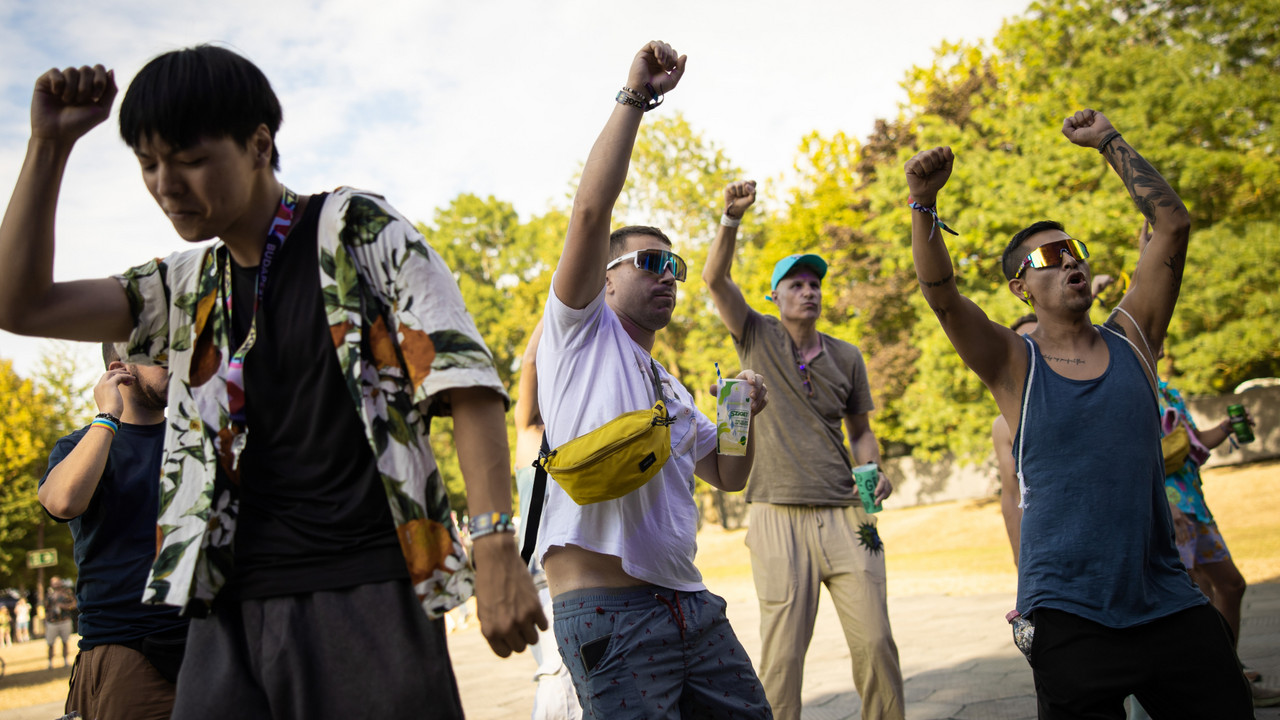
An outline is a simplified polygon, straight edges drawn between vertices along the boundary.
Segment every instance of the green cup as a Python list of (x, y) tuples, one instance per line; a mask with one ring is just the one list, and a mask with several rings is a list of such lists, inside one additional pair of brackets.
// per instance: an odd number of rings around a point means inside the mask
[(854, 483), (857, 487), (864, 510), (868, 513), (876, 513), (882, 510), (882, 505), (875, 498), (875, 493), (879, 478), (879, 470), (877, 464), (873, 462), (853, 468), (852, 472)]

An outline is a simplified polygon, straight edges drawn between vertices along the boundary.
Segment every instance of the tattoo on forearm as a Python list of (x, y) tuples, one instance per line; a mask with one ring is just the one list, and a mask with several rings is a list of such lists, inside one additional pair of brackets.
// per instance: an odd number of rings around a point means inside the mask
[(954, 273), (952, 270), (948, 275), (941, 279), (936, 281), (927, 281), (918, 278), (918, 282), (925, 287), (930, 288), (942, 286), (954, 280)]
[(1156, 221), (1156, 208), (1161, 207), (1182, 208), (1183, 204), (1177, 194), (1156, 169), (1120, 137), (1106, 146), (1105, 157), (1121, 178), (1140, 212), (1154, 225)]
[(1082, 365), (1085, 361), (1080, 358), (1064, 358), (1052, 356), (1043, 353), (1044, 360), (1062, 363), (1070, 365)]
[(1177, 291), (1180, 287), (1185, 265), (1185, 253), (1178, 252), (1173, 255), (1163, 264), (1170, 269), (1171, 275), (1171, 282), (1173, 290)]

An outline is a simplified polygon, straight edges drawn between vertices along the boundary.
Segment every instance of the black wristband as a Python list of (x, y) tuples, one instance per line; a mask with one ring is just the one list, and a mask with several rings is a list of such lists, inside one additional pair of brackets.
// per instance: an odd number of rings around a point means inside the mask
[(1108, 144), (1115, 140), (1117, 138), (1121, 137), (1121, 132), (1114, 130), (1102, 139), (1103, 140), (1098, 144), (1097, 148), (1100, 153), (1105, 154), (1105, 150)]

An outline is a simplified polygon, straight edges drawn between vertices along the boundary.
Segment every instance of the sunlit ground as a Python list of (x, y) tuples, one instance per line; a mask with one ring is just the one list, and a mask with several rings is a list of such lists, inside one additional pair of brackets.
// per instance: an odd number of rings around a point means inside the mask
[[(957, 501), (904, 509), (888, 509), (879, 514), (879, 529), (887, 550), (888, 591), (891, 596), (926, 594), (957, 595), (1016, 591), (1016, 575), (997, 497), (988, 499)], [(1243, 575), (1249, 583), (1280, 582), (1280, 484), (1280, 461), (1254, 464), (1237, 468), (1214, 468), (1204, 472), (1206, 499)], [(711, 586), (750, 576), (749, 558), (742, 541), (746, 531), (718, 532), (712, 527), (699, 535), (698, 564)]]
[[(1015, 592), (1016, 580), (998, 499), (992, 498), (883, 511), (878, 525), (886, 546), (890, 595), (938, 594), (959, 595), (994, 592)], [(1240, 569), (1249, 583), (1280, 582), (1280, 472), (1280, 460), (1237, 468), (1217, 468), (1205, 472), (1205, 495)], [(0, 678), (0, 710), (54, 702), (65, 698), (69, 669), (46, 670), (46, 645), (41, 638), (20, 646), (0, 648), (0, 656), (6, 663), (4, 678)], [(698, 563), (710, 585), (750, 583), (749, 557), (743, 542), (745, 530), (726, 532), (709, 525), (699, 536)]]

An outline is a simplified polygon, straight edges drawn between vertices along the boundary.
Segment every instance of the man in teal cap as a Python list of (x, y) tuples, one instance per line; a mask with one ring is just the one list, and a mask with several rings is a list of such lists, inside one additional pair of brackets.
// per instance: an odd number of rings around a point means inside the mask
[[(769, 299), (777, 308), (777, 317), (752, 310), (730, 273), (739, 222), (756, 197), (754, 181), (732, 183), (725, 191), (725, 211), (702, 274), (721, 317), (733, 337), (742, 366), (755, 369), (769, 380), (771, 411), (753, 418), (757, 454), (746, 490), (749, 512), (748, 544), (760, 608), (762, 649), (759, 674), (776, 719), (800, 718), (803, 666), (817, 611), (820, 586), (826, 585), (834, 601), (851, 654), (853, 678), (862, 702), (862, 719), (904, 718), (903, 682), (896, 648), (888, 621), (883, 548), (873, 517), (865, 513), (851, 477), (852, 466), (881, 460), (878, 443), (867, 417), (873, 406), (865, 365), (858, 347), (815, 330), (822, 308), (822, 284), (829, 266), (818, 254), (796, 253), (776, 262)], [(882, 473), (875, 494), (879, 502), (890, 495), (892, 486)]]

